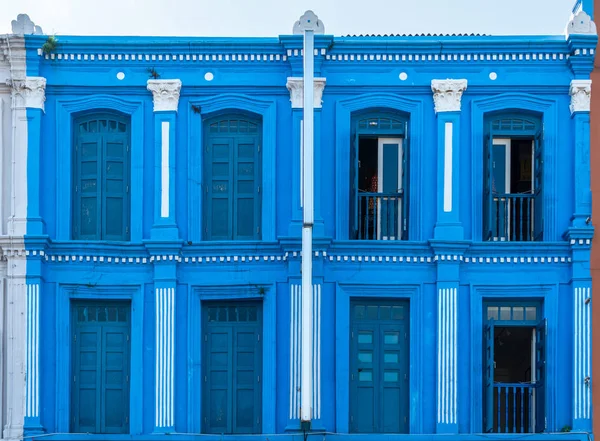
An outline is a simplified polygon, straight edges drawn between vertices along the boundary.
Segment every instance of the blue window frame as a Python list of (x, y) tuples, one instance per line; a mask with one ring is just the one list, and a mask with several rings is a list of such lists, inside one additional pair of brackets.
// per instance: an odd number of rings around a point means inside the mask
[(230, 114), (211, 118), (205, 122), (204, 161), (204, 202), (203, 231), (206, 240), (261, 240), (261, 199), (262, 171), (261, 138), (262, 129), (260, 120), (241, 114)]
[(74, 158), (72, 232), (73, 240), (106, 240), (127, 241), (130, 237), (130, 190), (130, 124), (129, 119), (118, 114), (105, 112), (85, 115), (74, 120), (73, 131)]
[(486, 138), (484, 144), (484, 181), (483, 240), (500, 241), (538, 241), (543, 239), (543, 212), (544, 208), (542, 202), (543, 178), (543, 127), (538, 116), (527, 113), (513, 113), (494, 114), (486, 118)]
[(72, 305), (72, 370), (73, 380), (71, 392), (71, 430), (76, 433), (129, 434), (130, 360), (130, 343), (131, 315), (130, 304), (123, 302), (106, 303), (94, 302), (77, 302)]
[(408, 211), (409, 153), (408, 120), (402, 115), (396, 112), (380, 111), (371, 111), (354, 115), (350, 167), (351, 190), (350, 205), (350, 237), (361, 240), (406, 240), (408, 236)]

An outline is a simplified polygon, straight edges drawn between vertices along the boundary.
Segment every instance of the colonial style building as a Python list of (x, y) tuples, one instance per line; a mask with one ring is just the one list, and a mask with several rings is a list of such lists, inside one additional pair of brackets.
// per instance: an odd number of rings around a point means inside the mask
[[(13, 35), (2, 40), (11, 89), (5, 88), (2, 147), (2, 191), (3, 313), (2, 414), (5, 438), (44, 435), (47, 440), (193, 439), (200, 433), (211, 439), (292, 438), (307, 429), (321, 439), (363, 434), (365, 439), (427, 435), (472, 440), (507, 432), (537, 440), (587, 440), (592, 429), (591, 298), (590, 90), (597, 35), (585, 2), (577, 4), (563, 36), (416, 35), (329, 36), (318, 18), (308, 11), (289, 34), (271, 38), (47, 37), (23, 15), (13, 23)], [(310, 289), (302, 289), (302, 267), (313, 272)], [(306, 228), (312, 228), (311, 252), (301, 242)], [(314, 202), (314, 221), (302, 211)]]

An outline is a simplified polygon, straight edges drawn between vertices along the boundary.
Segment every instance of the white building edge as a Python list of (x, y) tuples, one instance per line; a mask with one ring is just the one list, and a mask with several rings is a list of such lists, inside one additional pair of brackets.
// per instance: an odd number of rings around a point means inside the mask
[(25, 42), (24, 35), (41, 33), (41, 29), (33, 24), (27, 15), (21, 14), (12, 23), (12, 35), (0, 35), (0, 440), (22, 439), (26, 404), (27, 330), (26, 256), (24, 244), (27, 216), (27, 182), (26, 178), (27, 158), (27, 102), (31, 97), (27, 86)]

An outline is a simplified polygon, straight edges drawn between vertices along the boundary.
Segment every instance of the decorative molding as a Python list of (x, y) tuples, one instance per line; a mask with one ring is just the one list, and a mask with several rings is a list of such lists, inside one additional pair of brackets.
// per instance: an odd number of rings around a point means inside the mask
[(400, 263), (413, 264), (434, 263), (440, 261), (451, 261), (468, 263), (473, 264), (540, 264), (571, 263), (571, 257), (561, 256), (529, 256), (525, 257), (515, 256), (506, 256), (498, 257), (484, 256), (466, 257), (454, 254), (429, 256), (399, 256), (381, 255), (377, 256), (369, 255), (362, 256), (356, 255), (339, 255), (329, 255), (329, 262), (350, 263)]
[[(288, 77), (286, 85), (287, 88), (290, 93), (290, 101), (292, 104), (292, 108), (296, 108), (300, 109), (303, 108), (303, 78), (299, 77)], [(322, 108), (322, 98), (326, 82), (326, 78), (314, 78), (314, 108)]]
[(177, 111), (182, 83), (180, 79), (172, 79), (168, 80), (148, 80), (147, 85), (147, 89), (153, 94), (154, 112), (165, 111)]
[[(325, 60), (342, 62), (340, 61), (383, 62), (444, 62), (446, 63), (450, 61), (459, 62), (487, 62), (491, 61), (498, 62), (541, 62), (566, 60), (569, 58), (569, 54), (565, 52), (528, 52), (506, 53), (451, 53), (443, 54), (437, 53), (433, 54), (415, 53), (379, 53), (369, 54), (359, 53), (327, 54), (323, 49), (320, 54), (325, 55)], [(295, 50), (288, 50), (288, 57), (301, 55), (301, 51)], [(582, 49), (584, 55), (594, 55), (594, 50)]]
[(571, 97), (570, 110), (571, 114), (578, 112), (590, 112), (591, 89), (592, 81), (590, 80), (572, 80), (570, 86), (569, 93)]
[(12, 26), (12, 34), (21, 36), (26, 35), (42, 35), (43, 33), (42, 28), (34, 24), (27, 14), (18, 14), (16, 20), (12, 20), (11, 24)]
[(461, 98), (463, 93), (467, 87), (467, 79), (447, 79), (445, 80), (432, 80), (431, 85), (436, 113), (442, 112), (461, 111)]
[(566, 32), (567, 36), (578, 34), (591, 35), (597, 35), (597, 30), (594, 21), (592, 21), (590, 16), (584, 11), (580, 11), (571, 19), (567, 25)]
[(293, 26), (293, 34), (301, 34), (307, 31), (311, 31), (317, 34), (324, 34), (324, 26), (322, 22), (318, 18), (316, 14), (311, 10), (307, 10)]
[(209, 63), (236, 62), (272, 62), (287, 61), (287, 55), (280, 53), (254, 53), (232, 54), (228, 53), (208, 54), (176, 54), (120, 53), (103, 54), (91, 53), (57, 53), (45, 54), (40, 50), (37, 54), (48, 60), (75, 61), (90, 61), (97, 62), (116, 61), (120, 63), (125, 61), (138, 62), (150, 62), (154, 63), (159, 62), (204, 62)]
[(46, 99), (45, 95), (46, 81), (45, 77), (28, 77), (23, 80), (16, 80), (11, 82), (13, 93), (18, 105), (15, 107), (36, 108), (45, 111), (44, 103)]

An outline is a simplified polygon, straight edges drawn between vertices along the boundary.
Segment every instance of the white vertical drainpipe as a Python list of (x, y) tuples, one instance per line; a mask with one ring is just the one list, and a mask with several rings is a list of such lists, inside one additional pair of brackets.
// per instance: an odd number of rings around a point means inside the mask
[(309, 10), (294, 24), (293, 34), (303, 34), (303, 140), (304, 144), (303, 153), (303, 216), (302, 243), (302, 346), (301, 369), (301, 408), (300, 417), (302, 422), (310, 422), (312, 418), (313, 386), (312, 358), (313, 348), (313, 294), (312, 271), (312, 244), (314, 217), (314, 101), (314, 33), (324, 33), (323, 25), (314, 13)]

